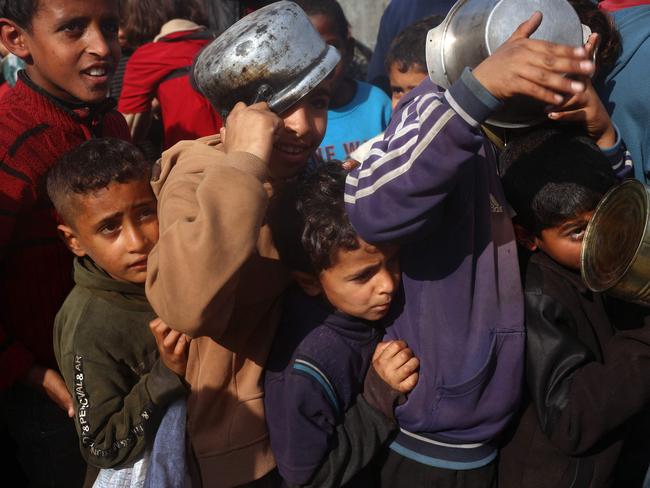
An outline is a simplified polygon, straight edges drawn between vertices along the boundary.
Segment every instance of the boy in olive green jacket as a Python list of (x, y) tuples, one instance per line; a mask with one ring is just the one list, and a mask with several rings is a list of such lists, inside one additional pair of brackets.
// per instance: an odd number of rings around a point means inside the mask
[(75, 286), (57, 315), (54, 328), (54, 348), (57, 361), (75, 404), (75, 419), (82, 454), (88, 463), (100, 468), (130, 467), (142, 459), (151, 443), (165, 409), (171, 402), (185, 393), (184, 377), (189, 341), (186, 336), (171, 330), (156, 318), (146, 298), (144, 288), (148, 255), (158, 238), (156, 201), (149, 184), (151, 166), (133, 145), (114, 139), (93, 139), (65, 155), (50, 172), (47, 182), (48, 192), (63, 222), (58, 228), (66, 244), (77, 257), (74, 264)]

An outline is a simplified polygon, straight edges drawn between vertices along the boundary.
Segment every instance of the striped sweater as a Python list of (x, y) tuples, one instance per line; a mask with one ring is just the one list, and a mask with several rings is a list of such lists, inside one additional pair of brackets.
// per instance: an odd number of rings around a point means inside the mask
[(100, 106), (83, 106), (71, 107), (53, 98), (32, 83), (23, 70), (14, 89), (0, 100), (0, 229), (0, 369), (3, 373), (0, 380), (0, 391), (9, 387), (24, 375), (34, 362), (46, 367), (56, 368), (52, 345), (52, 332), (54, 317), (72, 286), (72, 255), (57, 237), (55, 212), (45, 192), (45, 174), (63, 153), (93, 136), (112, 136), (129, 140), (128, 129), (121, 114), (111, 110), (112, 106), (108, 101)]
[(395, 411), (401, 430), (391, 449), (422, 464), (451, 469), (472, 469), (488, 464), (495, 458), (497, 440), (519, 405), (522, 390), (524, 341), (523, 301), (511, 215), (497, 175), (495, 151), (478, 128), (499, 104), (468, 71), (443, 95), (428, 79), (402, 99), (382, 140), (375, 143), (362, 165), (348, 176), (345, 199), (350, 222), (365, 241), (376, 243), (390, 241), (402, 242), (401, 258), (404, 307), (394, 307), (393, 325), (387, 331), (389, 338), (405, 340), (420, 360), (420, 380), (404, 404)]

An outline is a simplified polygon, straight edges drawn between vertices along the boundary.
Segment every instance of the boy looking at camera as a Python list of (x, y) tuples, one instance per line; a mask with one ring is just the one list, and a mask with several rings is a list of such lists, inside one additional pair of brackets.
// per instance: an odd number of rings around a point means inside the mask
[(418, 361), (402, 341), (378, 344), (383, 333), (382, 320), (387, 314), (399, 285), (398, 246), (389, 244), (373, 246), (362, 240), (352, 228), (345, 213), (343, 197), (346, 173), (338, 162), (324, 165), (282, 190), (277, 200), (272, 201), (271, 224), (282, 261), (286, 263), (299, 285), (287, 297), (284, 314), (269, 357), (265, 379), (265, 405), (272, 446), (281, 476), (289, 486), (359, 486), (370, 481), (371, 472), (360, 473), (382, 448), (395, 428), (393, 406), (399, 396), (410, 391), (417, 382)]
[(528, 262), (525, 273), (526, 363), (527, 401), (509, 442), (501, 453), (499, 465), (499, 485), (508, 488), (567, 488), (571, 486), (605, 487), (611, 485), (612, 475), (632, 419), (647, 407), (650, 397), (650, 327), (617, 331), (614, 324), (616, 318), (607, 313), (607, 301), (605, 295), (588, 290), (580, 275), (582, 244), (586, 229), (600, 200), (618, 180), (608, 160), (591, 140), (564, 128), (564, 132), (556, 129), (546, 129), (526, 135), (508, 145), (501, 157), (505, 172), (503, 183), (506, 196), (516, 213), (513, 220), (520, 245), (533, 253)]
[(68, 248), (75, 254), (74, 277), (76, 284), (57, 315), (54, 328), (54, 351), (67, 386), (75, 400), (75, 420), (82, 454), (88, 463), (99, 468), (134, 467), (143, 476), (147, 466), (138, 465), (151, 443), (166, 406), (185, 392), (183, 380), (189, 343), (185, 336), (166, 327), (155, 315), (146, 298), (144, 287), (149, 252), (158, 240), (157, 203), (149, 184), (151, 166), (136, 147), (124, 141), (109, 138), (89, 140), (65, 155), (48, 174), (47, 191), (63, 222), (58, 229)]
[[(56, 218), (45, 191), (44, 175), (63, 153), (91, 137), (111, 136), (129, 140), (129, 133), (123, 118), (106, 98), (109, 83), (119, 56), (117, 33), (119, 20), (117, 0), (1, 0), (0, 5), (0, 40), (8, 50), (26, 63), (25, 69), (19, 72), (16, 87), (0, 100), (0, 162), (0, 191), (3, 196), (0, 206), (0, 344), (0, 366), (4, 373), (0, 382), (2, 419), (19, 445), (20, 463), (33, 483), (61, 486), (81, 486), (85, 469), (78, 455), (73, 423), (66, 415), (73, 415), (72, 400), (57, 369), (52, 347), (52, 328), (55, 315), (73, 284), (71, 277), (72, 258), (56, 234)], [(42, 448), (54, 455), (44, 455)]]

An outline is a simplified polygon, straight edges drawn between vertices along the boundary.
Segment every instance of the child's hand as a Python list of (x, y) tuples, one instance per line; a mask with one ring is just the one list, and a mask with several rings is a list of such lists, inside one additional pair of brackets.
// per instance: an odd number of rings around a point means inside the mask
[(419, 361), (404, 341), (399, 340), (395, 341), (383, 342), (378, 344), (374, 353), (372, 361), (373, 367), (379, 376), (393, 389), (402, 393), (408, 393), (416, 386), (418, 379), (418, 375)]
[(248, 152), (268, 163), (274, 143), (276, 141), (284, 124), (281, 118), (270, 110), (266, 102), (261, 102), (249, 106), (239, 101), (228, 115), (225, 126), (220, 132), (224, 148), (227, 153), (238, 151)]
[(590, 76), (594, 71), (594, 63), (588, 59), (587, 49), (581, 47), (577, 48), (529, 38), (539, 26), (542, 20), (542, 13), (536, 12), (527, 21), (520, 25), (510, 38), (478, 66), (473, 71), (475, 77), (496, 99), (503, 100), (520, 95), (531, 97), (551, 105), (557, 105), (564, 102), (564, 94), (578, 94), (585, 90), (584, 82), (570, 79), (564, 75)]
[(179, 332), (168, 327), (160, 318), (156, 318), (150, 324), (150, 328), (154, 336), (160, 356), (160, 358), (167, 367), (176, 374), (181, 377), (185, 376), (188, 355), (191, 338)]
[(61, 375), (56, 370), (35, 365), (29, 371), (25, 378), (27, 384), (43, 392), (55, 403), (66, 412), (69, 417), (73, 417), (75, 413), (72, 398)]
[[(608, 113), (594, 88), (589, 78), (585, 77), (581, 81), (585, 82), (585, 91), (570, 98), (563, 104), (552, 108), (548, 115), (550, 119), (557, 121), (565, 121), (583, 123), (590, 137), (594, 139), (600, 148), (612, 147), (616, 141), (616, 132)], [(592, 34), (585, 47), (590, 57), (598, 46), (598, 34)]]

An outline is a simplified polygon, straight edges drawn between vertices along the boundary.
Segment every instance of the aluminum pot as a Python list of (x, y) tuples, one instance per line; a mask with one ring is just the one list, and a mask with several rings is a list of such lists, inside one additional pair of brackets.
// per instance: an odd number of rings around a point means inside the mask
[[(475, 68), (509, 38), (519, 25), (528, 19), (536, 11), (542, 12), (543, 18), (541, 24), (531, 38), (544, 40), (578, 47), (584, 43), (583, 28), (576, 12), (566, 0), (458, 0), (440, 25), (429, 31), (427, 38), (426, 56), (429, 75), (432, 81), (446, 90), (459, 78), (466, 67)], [(510, 128), (527, 127), (547, 119), (543, 112), (543, 104), (531, 99), (521, 97), (510, 101), (487, 123), (501, 127)]]
[(609, 191), (599, 204), (587, 228), (584, 238), (581, 259), (581, 271), (584, 282), (593, 292), (605, 292), (629, 302), (650, 306), (650, 234), (648, 223), (650, 215), (650, 189), (636, 180), (627, 180), (620, 185)]
[(243, 18), (229, 28), (203, 50), (197, 58), (192, 69), (192, 76), (196, 86), (221, 113), (228, 113), (238, 101), (249, 104), (261, 101), (267, 101), (271, 109), (277, 113), (282, 113), (302, 98), (326, 78), (341, 59), (338, 51), (324, 42), (303, 10), (291, 1), (280, 1), (260, 9)]

